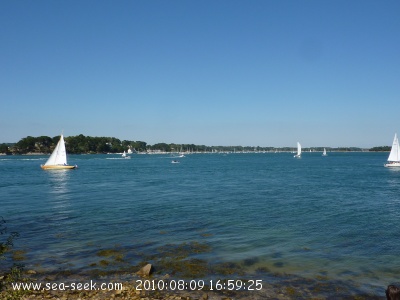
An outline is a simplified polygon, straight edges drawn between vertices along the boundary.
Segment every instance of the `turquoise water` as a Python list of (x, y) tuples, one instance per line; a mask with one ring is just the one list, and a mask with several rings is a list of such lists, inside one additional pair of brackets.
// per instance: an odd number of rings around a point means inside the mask
[(200, 254), (201, 258), (211, 262), (233, 262), (239, 264), (250, 274), (261, 268), (267, 269), (272, 273), (290, 274), (313, 278), (321, 274), (332, 280), (351, 281), (381, 295), (386, 285), (397, 281), (400, 264), (400, 171), (382, 167), (388, 153), (328, 153), (327, 158), (318, 153), (304, 153), (302, 159), (295, 159), (291, 153), (254, 154), (193, 154), (179, 159), (180, 164), (172, 164), (169, 155), (133, 155), (129, 161), (116, 155), (70, 155), (69, 164), (78, 164), (78, 170), (60, 171), (42, 171), (39, 165), (45, 162), (45, 156), (0, 156), (0, 215), (6, 220), (9, 231), (18, 231), (21, 235), (15, 242), (15, 249), (24, 249), (28, 268), (39, 269), (50, 272), (66, 269), (78, 274), (100, 259), (96, 254), (101, 249), (124, 249), (125, 257), (132, 265), (141, 262), (143, 253), (151, 254), (164, 245), (196, 242), (209, 245), (210, 251)]

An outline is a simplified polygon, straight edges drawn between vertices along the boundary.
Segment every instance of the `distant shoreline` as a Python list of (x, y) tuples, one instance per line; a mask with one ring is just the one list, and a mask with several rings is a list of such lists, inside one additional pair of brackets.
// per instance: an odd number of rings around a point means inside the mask
[[(279, 147), (271, 146), (252, 146), (230, 145), (226, 146), (220, 145), (207, 145), (176, 143), (167, 143), (163, 142), (154, 144), (149, 144), (143, 141), (121, 140), (114, 137), (99, 137), (85, 136), (81, 134), (76, 136), (69, 136), (65, 137), (66, 149), (68, 154), (91, 154), (122, 153), (125, 151), (130, 154), (137, 153), (178, 153), (182, 154), (201, 153), (254, 153), (291, 152), (297, 149), (296, 145)], [(61, 136), (52, 137), (44, 136), (36, 137), (28, 136), (15, 143), (0, 143), (0, 153), (11, 154), (45, 155), (52, 153)], [(302, 147), (303, 152), (321, 152), (325, 149), (329, 152), (386, 152), (391, 150), (391, 146), (357, 147), (351, 146), (329, 147), (321, 145), (321, 146)]]
[[(207, 152), (199, 152), (183, 153), (187, 155), (198, 154), (275, 154), (286, 153), (291, 154), (295, 152), (291, 151), (280, 151), (276, 152), (272, 151), (256, 152), (226, 152), (223, 151), (219, 152), (213, 152), (215, 153)], [(0, 153), (0, 156), (48, 156), (52, 153), (28, 153), (14, 154), (12, 153), (8, 154), (4, 153)], [(332, 151), (328, 151), (328, 153), (388, 153), (391, 151), (351, 151), (336, 150)], [(128, 154), (131, 155), (167, 155), (176, 154), (180, 152), (145, 152), (141, 153)], [(68, 153), (68, 155), (120, 155), (123, 153)], [(308, 153), (322, 153), (322, 151), (315, 151), (311, 152), (304, 152), (301, 154)]]

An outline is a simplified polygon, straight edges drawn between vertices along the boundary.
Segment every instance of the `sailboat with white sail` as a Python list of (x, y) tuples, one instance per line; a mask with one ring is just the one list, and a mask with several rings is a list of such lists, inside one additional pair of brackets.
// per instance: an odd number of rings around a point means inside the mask
[(300, 158), (301, 156), (301, 150), (302, 152), (301, 147), (301, 145), (298, 141), (297, 144), (297, 154), (293, 156), (296, 158)]
[(322, 156), (327, 156), (327, 153), (325, 148), (324, 148)]
[(400, 149), (399, 142), (397, 136), (397, 134), (395, 134), (394, 139), (392, 145), (391, 151), (387, 160), (389, 162), (383, 165), (386, 167), (400, 167)]
[(130, 159), (132, 157), (128, 156), (127, 155), (125, 151), (122, 153), (122, 158), (126, 159)]
[(65, 144), (63, 134), (61, 134), (60, 139), (57, 144), (54, 150), (45, 164), (40, 166), (42, 169), (47, 170), (72, 169), (78, 168), (77, 167), (77, 165), (72, 166), (67, 164), (67, 158)]

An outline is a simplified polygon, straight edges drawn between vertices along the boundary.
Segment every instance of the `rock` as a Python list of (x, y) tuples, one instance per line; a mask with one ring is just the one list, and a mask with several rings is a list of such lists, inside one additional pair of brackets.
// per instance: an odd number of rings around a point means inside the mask
[(36, 274), (36, 271), (33, 270), (29, 270), (25, 273), (32, 275)]
[(139, 270), (136, 274), (138, 274), (140, 276), (149, 276), (151, 274), (152, 270), (152, 265), (150, 264), (148, 264), (146, 265)]

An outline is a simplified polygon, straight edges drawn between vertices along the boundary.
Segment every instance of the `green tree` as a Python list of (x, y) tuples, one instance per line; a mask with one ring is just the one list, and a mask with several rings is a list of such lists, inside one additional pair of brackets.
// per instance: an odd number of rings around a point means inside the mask
[(47, 136), (39, 136), (41, 137), (37, 137), (36, 140), (35, 145), (39, 152), (46, 153), (50, 153), (52, 149), (51, 149), (54, 144), (54, 140)]
[(132, 143), (132, 147), (137, 151), (141, 152), (146, 151), (147, 147), (147, 143), (146, 142), (138, 141), (137, 141)]
[(36, 138), (35, 138), (31, 136), (27, 136), (27, 137), (22, 139), (18, 142), (15, 145), (18, 150), (18, 152), (25, 153), (29, 152), (33, 152), (35, 149)]
[(0, 144), (0, 153), (10, 154), (11, 153), (9, 149), (9, 146), (7, 144), (3, 143), (4, 144)]
[(151, 146), (150, 145), (152, 151), (153, 150), (159, 150), (167, 152), (170, 152), (171, 150), (171, 148), (169, 144), (163, 143), (158, 143), (156, 144), (155, 144)]
[(391, 149), (391, 147), (389, 146), (377, 146), (379, 147), (374, 147), (368, 150), (371, 151), (390, 151)]

